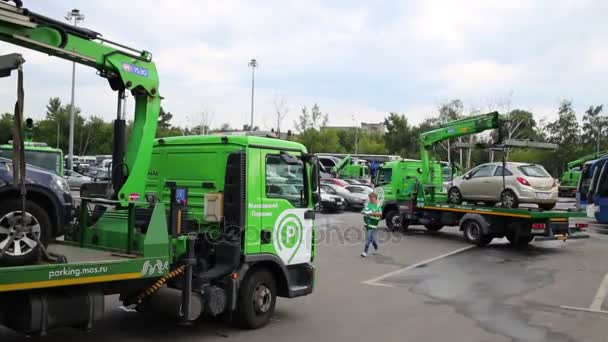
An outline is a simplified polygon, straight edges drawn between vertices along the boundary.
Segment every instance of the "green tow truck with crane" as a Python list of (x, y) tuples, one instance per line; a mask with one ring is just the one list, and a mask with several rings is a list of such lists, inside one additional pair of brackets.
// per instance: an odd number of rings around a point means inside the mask
[(608, 150), (605, 150), (594, 153), (586, 155), (576, 160), (572, 161), (567, 164), (567, 169), (562, 176), (560, 181), (559, 192), (559, 196), (564, 197), (575, 197), (581, 173), (581, 169), (583, 165), (587, 162), (601, 157), (608, 154)]
[[(433, 157), (433, 150), (440, 141), (500, 128), (501, 124), (497, 111), (486, 114), (474, 116), (448, 123), (434, 130), (421, 134), (419, 138), (421, 161), (410, 161), (421, 165), (419, 171), (415, 166), (409, 169), (414, 170), (413, 174), (403, 174), (399, 179), (391, 178), (392, 191), (401, 190), (400, 199), (396, 201), (387, 201), (387, 185), (378, 184), (379, 198), (384, 201), (383, 216), (387, 221), (387, 227), (394, 229), (404, 229), (413, 224), (423, 224), (428, 231), (437, 232), (445, 226), (459, 226), (466, 240), (473, 244), (484, 246), (490, 243), (492, 239), (506, 237), (513, 245), (524, 245), (534, 240), (548, 240), (552, 239), (563, 240), (570, 238), (584, 238), (589, 236), (578, 232), (586, 226), (581, 223), (571, 229), (569, 219), (575, 217), (584, 217), (584, 213), (579, 211), (542, 211), (535, 208), (513, 209), (449, 203), (447, 194), (442, 191), (442, 187), (436, 180), (438, 171), (437, 162)], [(381, 165), (377, 178), (381, 181), (384, 171)], [(401, 178), (407, 179), (402, 183)]]
[(347, 155), (347, 156), (341, 159), (339, 163), (334, 166), (331, 170), (332, 173), (344, 179), (362, 179), (368, 177), (368, 167), (365, 165), (358, 164), (351, 155)]
[[(28, 196), (24, 178), (25, 162), (22, 136), (14, 145), (13, 156), (14, 196), (22, 201), (21, 211), (12, 213), (8, 229), (15, 232), (11, 240), (28, 236), (41, 256), (35, 263), (7, 266), (1, 264), (2, 256), (13, 244), (9, 241), (0, 247), (0, 324), (27, 335), (42, 335), (57, 327), (74, 327), (88, 330), (103, 316), (105, 295), (119, 294), (123, 306), (141, 311), (171, 311), (185, 324), (190, 324), (200, 316), (227, 316), (246, 329), (266, 325), (274, 311), (277, 296), (290, 298), (312, 294), (314, 277), (314, 204), (319, 198), (318, 192), (319, 163), (301, 144), (262, 137), (185, 137), (154, 140), (161, 100), (157, 70), (150, 53), (107, 40), (98, 33), (81, 27), (76, 27), (0, 1), (0, 40), (94, 68), (118, 94), (117, 117), (114, 123), (112, 180), (107, 184), (87, 184), (82, 187), (80, 211), (73, 225), (65, 228), (64, 240), (47, 240), (44, 227), (33, 227), (33, 216), (27, 209)], [(0, 56), (0, 76), (5, 77), (18, 70), (18, 97), (15, 112), (15, 132), (21, 129), (23, 115), (23, 59), (19, 54)], [(125, 121), (121, 109), (125, 91), (130, 91), (135, 100), (135, 115), (129, 141), (125, 144)], [(293, 177), (274, 177), (276, 168), (287, 169)]]

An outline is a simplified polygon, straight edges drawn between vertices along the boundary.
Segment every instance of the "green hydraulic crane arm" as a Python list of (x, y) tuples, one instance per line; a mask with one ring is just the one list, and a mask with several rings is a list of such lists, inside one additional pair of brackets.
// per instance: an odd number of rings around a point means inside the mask
[[(123, 180), (114, 185), (115, 195), (123, 206), (135, 201), (143, 194), (149, 166), (160, 106), (159, 81), (156, 67), (149, 52), (141, 51), (104, 39), (99, 33), (83, 28), (70, 25), (35, 13), (24, 8), (19, 8), (0, 1), (0, 40), (97, 69), (100, 76), (106, 78), (114, 91), (118, 91), (120, 109), (120, 102), (126, 90), (130, 90), (135, 100), (135, 112), (133, 124), (120, 170)], [(117, 116), (121, 119), (119, 109)]]
[(349, 164), (352, 158), (350, 154), (346, 156), (340, 160), (341, 161), (332, 168), (332, 172), (333, 172), (337, 174), (338, 173), (345, 167)]
[(602, 156), (608, 154), (608, 150), (604, 150), (602, 151), (601, 151), (586, 155), (576, 160), (572, 161), (567, 164), (567, 168), (568, 170), (573, 168), (574, 167), (582, 165), (587, 162), (592, 160), (597, 159)]
[(499, 115), (497, 111), (485, 114), (473, 116), (450, 122), (436, 129), (423, 133), (419, 136), (420, 150), (420, 155), (422, 163), (422, 185), (432, 185), (430, 149), (436, 144), (442, 141), (467, 135), (470, 135), (497, 128), (500, 126)]

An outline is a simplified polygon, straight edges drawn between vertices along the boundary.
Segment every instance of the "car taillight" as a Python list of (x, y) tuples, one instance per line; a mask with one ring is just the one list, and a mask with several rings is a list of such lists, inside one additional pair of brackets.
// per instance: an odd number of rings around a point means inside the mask
[(576, 222), (575, 227), (577, 230), (586, 231), (588, 226), (588, 224), (586, 223), (577, 223)]
[(534, 230), (540, 230), (544, 231), (546, 227), (546, 224), (544, 223), (534, 223), (531, 225), (531, 229)]
[(530, 186), (530, 184), (525, 178), (521, 177), (516, 177), (516, 180), (521, 184), (526, 186)]

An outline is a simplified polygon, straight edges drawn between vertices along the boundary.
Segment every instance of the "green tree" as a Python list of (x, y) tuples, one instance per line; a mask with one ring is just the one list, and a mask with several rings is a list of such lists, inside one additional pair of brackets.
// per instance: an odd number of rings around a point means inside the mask
[(603, 104), (598, 106), (590, 106), (584, 113), (582, 131), (583, 131), (582, 140), (583, 144), (588, 152), (595, 151), (600, 151), (602, 148), (601, 138), (606, 135), (608, 123), (606, 116), (601, 115), (603, 110)]
[(572, 107), (572, 102), (568, 100), (563, 100), (558, 110), (558, 118), (546, 126), (549, 141), (559, 145), (558, 149), (551, 159), (544, 165), (555, 174), (560, 174), (564, 172), (566, 162), (575, 159), (579, 151), (580, 137), (579, 124), (577, 120), (575, 111)]
[(8, 113), (4, 113), (0, 118), (0, 144), (4, 144), (8, 142), (12, 138), (13, 120), (13, 114)]
[(336, 148), (338, 144), (338, 139), (337, 134), (329, 132), (322, 132), (328, 121), (328, 114), (322, 112), (316, 103), (309, 112), (306, 106), (302, 108), (298, 121), (294, 122), (296, 128), (300, 134), (297, 139), (301, 143), (306, 146), (309, 152), (312, 153), (321, 152), (321, 150), (327, 150), (331, 148)]
[(413, 158), (417, 157), (418, 143), (417, 138), (418, 134), (417, 130), (410, 126), (405, 115), (391, 112), (388, 117), (384, 119), (384, 124), (386, 128), (386, 132), (384, 136), (384, 141), (386, 149), (390, 154), (397, 154), (404, 157)]
[(173, 117), (173, 116), (170, 112), (166, 112), (163, 108), (161, 105), (158, 118), (158, 129), (169, 129), (171, 126), (171, 121)]

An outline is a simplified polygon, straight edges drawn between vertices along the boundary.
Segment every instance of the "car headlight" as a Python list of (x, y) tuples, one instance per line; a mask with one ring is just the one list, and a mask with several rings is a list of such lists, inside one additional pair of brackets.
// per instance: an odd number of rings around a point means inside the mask
[(64, 178), (57, 177), (56, 176), (52, 182), (51, 181), (51, 186), (55, 191), (65, 193), (70, 193), (70, 188), (67, 182)]

